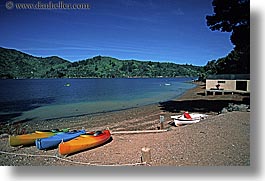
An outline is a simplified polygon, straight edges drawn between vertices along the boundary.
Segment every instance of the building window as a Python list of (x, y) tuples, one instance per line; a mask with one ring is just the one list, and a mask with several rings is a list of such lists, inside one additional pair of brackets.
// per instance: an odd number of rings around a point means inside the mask
[(218, 81), (218, 83), (225, 83), (225, 81)]
[(247, 91), (247, 81), (236, 81), (236, 90), (240, 90)]

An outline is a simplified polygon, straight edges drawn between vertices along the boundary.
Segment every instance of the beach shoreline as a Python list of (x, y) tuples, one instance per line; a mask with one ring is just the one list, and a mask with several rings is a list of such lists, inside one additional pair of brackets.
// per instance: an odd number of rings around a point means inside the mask
[[(0, 126), (5, 129), (0, 130), (0, 133), (18, 134), (19, 131), (15, 131), (5, 128), (10, 126), (17, 127), (27, 132), (33, 131), (27, 126), (41, 123), (40, 124), (46, 127), (50, 125), (50, 122), (59, 122), (63, 120), (74, 120), (78, 121), (80, 117), (83, 121), (84, 117), (90, 118), (91, 117), (96, 117), (99, 115), (109, 115), (109, 114), (122, 112), (124, 111), (129, 112), (134, 109), (139, 109), (147, 107), (158, 106), (160, 102), (148, 102), (149, 101), (142, 103), (131, 103), (131, 101), (123, 102), (122, 103), (116, 102), (102, 102), (96, 103), (83, 102), (71, 104), (61, 104), (48, 106), (38, 107), (34, 109), (22, 112), (16, 113), (5, 114), (2, 117), (0, 121)], [(163, 102), (174, 100), (186, 93), (184, 92), (179, 95), (179, 91), (175, 91), (175, 95), (174, 97), (174, 91), (170, 98), (164, 99)], [(191, 86), (194, 86), (190, 80), (187, 84), (191, 84)], [(33, 129), (42, 129), (37, 127), (36, 127)], [(100, 107), (103, 103), (104, 107)], [(107, 105), (108, 109), (104, 109)], [(47, 125), (44, 123), (47, 122)]]
[[(18, 127), (14, 127), (7, 131), (18, 133), (24, 129), (29, 132), (39, 129), (46, 129), (63, 128), (68, 127), (72, 129), (79, 129), (84, 128), (88, 131), (102, 130), (107, 128), (114, 132), (124, 131), (149, 130), (157, 130), (161, 129), (159, 119), (162, 114), (165, 119), (164, 128), (170, 130), (164, 133), (133, 134), (123, 135), (112, 135), (112, 141), (98, 148), (79, 153), (69, 157), (69, 159), (79, 162), (92, 163), (96, 163), (99, 165), (119, 165), (136, 163), (140, 162), (141, 147), (151, 147), (153, 160), (152, 165), (156, 166), (169, 165), (177, 166), (186, 165), (250, 165), (249, 140), (249, 132), (250, 112), (231, 112), (224, 114), (219, 114), (220, 111), (230, 103), (236, 103), (240, 104), (249, 102), (249, 96), (245, 96), (237, 94), (231, 95), (205, 96), (203, 95), (205, 87), (204, 83), (197, 83), (196, 87), (187, 91), (181, 96), (173, 100), (165, 102), (119, 111), (103, 113), (98, 114), (52, 120), (19, 123)], [(48, 162), (41, 158), (27, 157), (27, 163), (24, 163), (25, 159), (23, 156), (19, 156), (0, 154), (1, 160), (1, 165), (86, 165), (86, 164), (62, 161), (55, 158), (45, 158)], [(185, 111), (203, 113), (209, 114), (208, 118), (194, 125), (175, 127), (172, 123), (170, 116), (183, 113)], [(0, 139), (2, 143), (1, 149), (8, 152), (16, 150), (15, 153), (25, 153), (55, 155), (56, 149), (45, 152), (38, 150), (34, 147), (26, 147), (21, 149), (10, 147), (7, 142), (7, 138), (4, 137)], [(228, 144), (238, 144), (238, 152), (231, 152), (227, 148)], [(183, 152), (188, 148), (196, 152)], [(198, 154), (202, 156), (206, 159), (201, 159), (196, 156)], [(189, 158), (193, 158), (193, 162), (184, 159)], [(208, 148), (213, 142), (215, 147)], [(239, 159), (235, 154), (241, 155)], [(208, 159), (213, 156), (215, 160)], [(237, 163), (235, 160), (242, 160)], [(227, 142), (222, 142), (225, 138)], [(205, 144), (203, 139), (207, 140)], [(22, 159), (14, 159), (18, 157)], [(238, 135), (233, 135), (238, 132)]]
[[(1, 133), (16, 134), (35, 132), (35, 130), (52, 129), (56, 128), (61, 129), (65, 128), (66, 126), (71, 129), (79, 129), (84, 128), (89, 131), (93, 131), (108, 128), (115, 131), (124, 130), (143, 130), (158, 129), (160, 115), (164, 116), (167, 123), (171, 121), (170, 115), (180, 114), (186, 111), (201, 113), (206, 113), (214, 116), (230, 103), (244, 103), (249, 104), (248, 96), (243, 96), (235, 94), (234, 95), (216, 96), (204, 96), (204, 83), (200, 82), (193, 82), (196, 86), (188, 90), (174, 99), (163, 102), (119, 110), (89, 114), (85, 115), (43, 120), (24, 120), (12, 123), (11, 125), (6, 125), (2, 128)], [(132, 123), (136, 126), (127, 126)]]

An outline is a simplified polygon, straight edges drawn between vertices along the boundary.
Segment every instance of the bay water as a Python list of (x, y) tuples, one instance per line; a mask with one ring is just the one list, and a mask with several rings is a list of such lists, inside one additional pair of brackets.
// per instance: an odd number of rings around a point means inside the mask
[(193, 78), (122, 78), (106, 79), (90, 78), (88, 79), (31, 79), (9, 80), (0, 80), (0, 122), (24, 120), (41, 120), (52, 119), (76, 116), (127, 109), (165, 101), (176, 98), (196, 85), (189, 83)]

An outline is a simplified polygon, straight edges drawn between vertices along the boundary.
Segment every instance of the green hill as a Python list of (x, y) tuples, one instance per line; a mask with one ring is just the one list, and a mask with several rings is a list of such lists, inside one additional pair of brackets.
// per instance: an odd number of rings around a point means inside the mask
[(41, 58), (43, 57), (35, 57), (16, 50), (3, 48), (0, 47), (0, 78), (70, 78), (90, 78), (94, 77), (101, 78), (130, 77), (166, 77), (189, 76), (198, 76), (203, 71), (203, 67), (190, 65), (184, 65), (172, 63), (164, 63), (147, 61), (129, 60), (119, 60), (115, 58), (109, 57), (97, 56), (89, 59), (73, 62), (68, 61), (56, 56)]
[[(53, 74), (56, 74), (58, 69), (58, 71), (62, 71), (64, 67), (65, 67), (72, 64), (70, 62), (63, 59), (55, 56), (43, 58), (41, 57), (35, 57), (16, 50), (10, 49), (0, 48), (0, 78), (48, 78), (52, 75), (47, 74), (53, 70)], [(58, 78), (58, 75), (54, 76)]]

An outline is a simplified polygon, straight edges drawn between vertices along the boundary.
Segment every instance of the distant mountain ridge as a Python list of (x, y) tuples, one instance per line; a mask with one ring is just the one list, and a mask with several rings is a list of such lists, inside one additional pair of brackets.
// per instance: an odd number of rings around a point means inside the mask
[(129, 60), (121, 60), (110, 57), (98, 56), (84, 60), (73, 62), (68, 61), (57, 56), (46, 57), (44, 58), (30, 55), (17, 50), (4, 48), (0, 47), (0, 78), (3, 79), (26, 78), (111, 78), (120, 77), (118, 78), (127, 77), (166, 77), (189, 76), (199, 76), (203, 70), (203, 67), (199, 66), (175, 64), (176, 63), (164, 63), (147, 61)]

